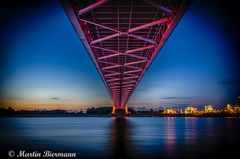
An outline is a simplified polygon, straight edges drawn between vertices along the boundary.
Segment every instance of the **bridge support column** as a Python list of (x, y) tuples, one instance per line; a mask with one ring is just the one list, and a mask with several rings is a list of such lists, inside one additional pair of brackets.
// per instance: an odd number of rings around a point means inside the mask
[(117, 106), (113, 105), (112, 110), (112, 115), (115, 115), (116, 113), (116, 107)]
[(128, 115), (129, 114), (128, 110), (128, 106), (127, 105), (124, 107), (125, 111), (125, 115)]
[(120, 109), (115, 106), (112, 107), (112, 114), (113, 116), (122, 117), (128, 115), (129, 115), (128, 108), (127, 104), (125, 107)]

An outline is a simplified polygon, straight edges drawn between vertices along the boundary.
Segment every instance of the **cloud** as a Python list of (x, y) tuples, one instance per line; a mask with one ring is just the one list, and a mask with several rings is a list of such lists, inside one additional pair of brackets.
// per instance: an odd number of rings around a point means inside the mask
[(159, 99), (189, 99), (189, 97), (181, 97), (171, 96), (169, 97), (164, 97)]
[(60, 98), (53, 97), (55, 98), (51, 98), (49, 99), (56, 100), (60, 100)]

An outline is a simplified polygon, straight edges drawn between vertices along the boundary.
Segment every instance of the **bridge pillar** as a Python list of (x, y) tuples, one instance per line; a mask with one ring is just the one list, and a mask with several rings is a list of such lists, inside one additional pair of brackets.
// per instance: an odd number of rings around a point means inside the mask
[(112, 110), (112, 115), (115, 115), (116, 113), (116, 107), (117, 106), (113, 105)]
[(125, 110), (125, 115), (128, 115), (129, 114), (128, 110), (128, 106), (126, 104), (124, 108)]
[(112, 115), (114, 116), (118, 116), (119, 117), (129, 115), (128, 108), (127, 104), (124, 108), (120, 108), (120, 109), (115, 106), (112, 107)]

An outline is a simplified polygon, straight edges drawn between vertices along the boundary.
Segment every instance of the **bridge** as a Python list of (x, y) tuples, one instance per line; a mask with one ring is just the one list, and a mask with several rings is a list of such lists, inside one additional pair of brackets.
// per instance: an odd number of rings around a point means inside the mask
[(189, 6), (191, 2), (190, 0), (62, 0), (62, 3), (67, 14), (72, 24), (102, 79), (112, 99), (113, 109), (112, 113), (123, 113), (128, 114), (128, 109), (127, 104), (130, 97), (142, 78), (144, 74), (169, 37)]

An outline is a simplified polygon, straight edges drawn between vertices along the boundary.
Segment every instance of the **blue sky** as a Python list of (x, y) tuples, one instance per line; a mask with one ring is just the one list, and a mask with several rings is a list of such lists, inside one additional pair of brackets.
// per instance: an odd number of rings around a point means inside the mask
[[(1, 87), (1, 106), (12, 106), (18, 109), (33, 109), (41, 107), (52, 109), (56, 108), (60, 106), (66, 109), (76, 109), (91, 106), (111, 106), (111, 101), (107, 91), (102, 81), (77, 35), (67, 17), (62, 7), (58, 1), (53, 1), (47, 5), (42, 5), (32, 4), (30, 8), (22, 5), (18, 7), (19, 14), (12, 17), (12, 21), (7, 23), (5, 30), (3, 42), (5, 50), (2, 56), (3, 62), (1, 70), (0, 89)], [(195, 1), (187, 12), (150, 67), (130, 99), (129, 106), (146, 106), (150, 107), (182, 105), (202, 105), (209, 104), (220, 105), (234, 100), (238, 94), (239, 80), (237, 66), (236, 50), (231, 37), (223, 24), (226, 20), (217, 18), (219, 14), (208, 14), (199, 11), (199, 1)]]

